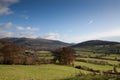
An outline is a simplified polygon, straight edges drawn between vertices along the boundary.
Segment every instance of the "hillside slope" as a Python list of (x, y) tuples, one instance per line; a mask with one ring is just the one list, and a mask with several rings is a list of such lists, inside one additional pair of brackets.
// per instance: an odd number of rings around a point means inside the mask
[(79, 47), (92, 46), (105, 45), (109, 45), (120, 44), (119, 42), (106, 41), (100, 40), (89, 40), (91, 41), (87, 41), (80, 43), (77, 44), (72, 46), (73, 47)]
[(78, 44), (71, 46), (77, 50), (82, 51), (92, 52), (103, 53), (120, 53), (120, 43), (118, 42), (107, 41), (97, 40), (89, 40), (91, 41), (87, 41), (80, 43), (78, 43)]
[(3, 40), (15, 43), (22, 46), (27, 48), (39, 50), (38, 49), (40, 50), (41, 49), (49, 50), (54, 49), (65, 46), (69, 46), (72, 44), (65, 43), (60, 41), (54, 40), (41, 39), (37, 38), (38, 39), (28, 38), (5, 38), (1, 39)]

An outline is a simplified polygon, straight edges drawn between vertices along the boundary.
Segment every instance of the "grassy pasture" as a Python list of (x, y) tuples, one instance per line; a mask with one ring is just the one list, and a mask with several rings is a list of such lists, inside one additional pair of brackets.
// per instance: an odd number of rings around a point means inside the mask
[(52, 53), (49, 51), (38, 51), (37, 54), (38, 52), (39, 59), (53, 59)]
[[(93, 61), (104, 61), (114, 65), (115, 64), (116, 65), (120, 65), (120, 61), (115, 60), (115, 59), (115, 58), (119, 59), (120, 57), (120, 55), (118, 54), (109, 54), (111, 55), (104, 56), (101, 58), (106, 58), (104, 59), (91, 58), (87, 57), (88, 58), (77, 57), (76, 59), (90, 60)], [(92, 68), (96, 70), (106, 71), (107, 70), (113, 70), (113, 66), (105, 65), (94, 64), (90, 63), (80, 62), (75, 62), (75, 66), (76, 65), (86, 66)], [(91, 52), (85, 52), (77, 51), (77, 55), (90, 56), (95, 57), (93, 56), (98, 56), (103, 55), (105, 54), (95, 53), (95, 54)], [(117, 67), (117, 68), (120, 73), (120, 67)], [(114, 60), (105, 60), (106, 59), (114, 59)]]
[[(63, 79), (62, 80), (66, 79), (67, 80), (71, 77), (74, 77), (76, 75), (80, 72), (85, 73), (83, 74), (87, 74), (91, 73), (91, 72), (83, 70), (73, 68), (73, 67), (57, 65), (53, 64), (47, 64), (43, 65), (0, 65), (0, 80), (59, 80)], [(84, 66), (97, 70), (105, 71), (109, 70), (113, 70), (113, 66), (105, 65), (101, 65), (89, 63), (81, 62), (75, 62), (75, 66), (77, 65)], [(47, 51), (39, 51), (37, 52), (38, 54), (40, 59), (52, 59), (53, 57), (51, 52)], [(77, 51), (77, 55), (90, 56), (94, 57), (95, 56), (104, 55), (102, 54), (97, 53), (99, 54), (95, 53), (97, 54), (95, 54), (91, 52), (85, 52)], [(81, 58), (79, 59), (91, 60), (106, 61), (113, 64), (119, 64), (120, 62), (118, 61), (107, 60), (91, 58), (82, 58), (78, 57), (78, 59)], [(106, 56), (103, 58), (109, 58), (111, 59), (120, 58), (120, 55), (114, 54), (109, 55), (111, 56)], [(120, 68), (118, 67), (117, 68), (117, 69), (120, 73)], [(75, 80), (73, 79), (72, 79), (70, 80)], [(85, 80), (85, 78), (83, 79)]]
[(45, 54), (50, 53), (52, 52), (49, 51), (38, 51), (38, 53), (45, 53), (43, 54), (47, 53)]
[[(90, 72), (83, 70), (76, 69), (68, 66), (64, 66), (51, 64), (46, 64), (48, 65), (0, 65), (0, 80), (62, 80), (60, 79), (64, 80), (65, 78), (74, 77), (77, 73), (81, 72), (85, 74), (89, 74)], [(114, 67), (110, 66), (105, 65), (107, 66), (93, 64), (81, 62), (75, 62), (75, 65), (87, 66), (96, 70), (106, 71), (107, 70), (112, 70), (113, 68)], [(120, 68), (116, 68), (119, 70), (120, 72)]]
[(80, 71), (86, 74), (90, 72), (82, 70), (80, 70), (76, 69), (72, 67), (67, 66), (63, 66), (51, 64), (46, 64), (48, 65), (0, 65), (0, 80), (57, 80), (67, 78), (73, 76), (74, 76)]
[(115, 63), (115, 65), (119, 65), (120, 63), (119, 61), (106, 60), (102, 59), (89, 58), (75, 58), (77, 59), (81, 59), (85, 60), (89, 61), (87, 60), (94, 61), (104, 61), (114, 65)]
[(99, 56), (104, 54), (99, 53), (101, 54), (98, 53), (88, 52), (76, 51), (76, 55), (82, 55), (80, 56), (90, 57), (88, 56), (94, 57)]
[(120, 59), (120, 55), (116, 54), (112, 54), (108, 56), (104, 56), (103, 58), (110, 59)]
[[(87, 67), (97, 70), (105, 71), (109, 70), (113, 70), (113, 66), (104, 65), (100, 65), (88, 63), (82, 62), (75, 62), (75, 65), (87, 66)], [(117, 69), (120, 73), (120, 68), (118, 68)]]

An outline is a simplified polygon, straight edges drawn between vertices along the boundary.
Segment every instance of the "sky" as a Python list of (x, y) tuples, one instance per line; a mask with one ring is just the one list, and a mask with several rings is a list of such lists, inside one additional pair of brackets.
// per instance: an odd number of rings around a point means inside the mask
[(100, 40), (119, 41), (120, 43), (120, 0), (0, 0), (0, 38), (9, 37), (18, 37), (37, 38), (42, 38), (54, 40), (58, 40), (71, 43), (77, 43), (89, 40)]

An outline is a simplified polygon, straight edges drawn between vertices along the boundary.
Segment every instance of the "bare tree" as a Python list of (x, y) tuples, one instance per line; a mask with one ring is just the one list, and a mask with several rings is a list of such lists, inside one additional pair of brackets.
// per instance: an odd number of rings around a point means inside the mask
[(9, 45), (5, 45), (1, 50), (1, 51), (3, 54), (4, 60), (4, 64), (22, 64), (23, 62), (23, 57), (24, 49), (19, 46), (18, 46), (14, 44), (7, 44)]
[(54, 60), (55, 64), (57, 60), (59, 64), (68, 65), (73, 65), (73, 62), (75, 58), (74, 56), (75, 52), (72, 48), (68, 47), (62, 47), (64, 48), (55, 49), (57, 50), (53, 51), (54, 55)]

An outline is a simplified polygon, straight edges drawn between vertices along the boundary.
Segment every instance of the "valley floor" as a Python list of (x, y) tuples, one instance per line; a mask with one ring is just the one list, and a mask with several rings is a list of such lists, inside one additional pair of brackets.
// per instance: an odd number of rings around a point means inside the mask
[[(79, 70), (72, 67), (67, 66), (63, 66), (51, 64), (48, 64), (44, 65), (0, 65), (0, 80), (57, 80), (67, 78), (74, 76), (79, 72)], [(83, 71), (86, 72), (88, 71)]]
[[(99, 77), (93, 77), (96, 79), (90, 78), (92, 79), (88, 78), (84, 77), (85, 76), (81, 76), (78, 78), (76, 78), (76, 74), (77, 76), (80, 72), (81, 73), (85, 75), (87, 75), (93, 73), (92, 71), (87, 70), (87, 68), (89, 68), (95, 70), (99, 70), (100, 72), (112, 70), (113, 73), (114, 71), (114, 65), (116, 65), (116, 68), (119, 73), (120, 71), (120, 60), (119, 62), (120, 55), (114, 54), (108, 55), (110, 56), (105, 56), (104, 54), (95, 54), (88, 52), (79, 52), (75, 55), (77, 55), (75, 63), (74, 67), (75, 66), (82, 66), (83, 68), (88, 67), (85, 69), (77, 69), (73, 67), (67, 66), (58, 65), (54, 64), (35, 65), (0, 65), (0, 80), (97, 80), (99, 79), (97, 78), (102, 78), (98, 80), (105, 80), (101, 77), (98, 76), (100, 75), (96, 75)], [(54, 57), (48, 52), (40, 52), (39, 57), (40, 58), (48, 59)], [(98, 58), (95, 56), (100, 56), (102, 55), (102, 57)], [(116, 79), (111, 79), (114, 80)], [(120, 80), (119, 78), (118, 80)], [(106, 64), (103, 64), (104, 63)]]

